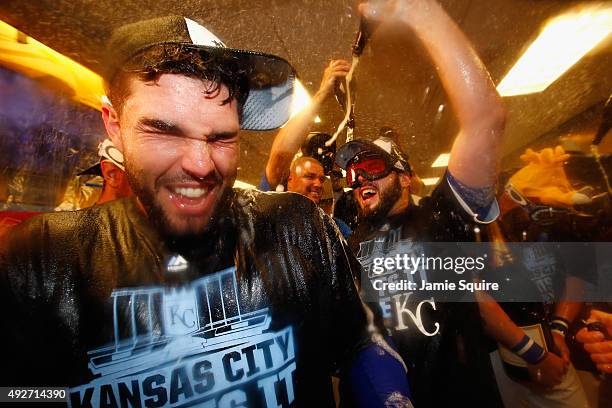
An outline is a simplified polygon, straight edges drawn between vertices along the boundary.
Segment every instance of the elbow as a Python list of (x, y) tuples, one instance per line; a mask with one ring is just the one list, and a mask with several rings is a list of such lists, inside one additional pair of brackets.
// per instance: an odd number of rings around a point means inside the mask
[(488, 101), (488, 103), (483, 105), (482, 109), (478, 110), (477, 115), (484, 123), (488, 128), (502, 132), (505, 128), (508, 114), (500, 96), (495, 92), (495, 97)]
[(493, 128), (494, 127), (502, 133), (505, 129), (508, 115), (505, 107), (500, 100), (498, 104), (497, 103), (495, 107), (490, 114)]
[(482, 112), (483, 116), (489, 120), (490, 127), (503, 132), (505, 128), (508, 114), (505, 106), (500, 95), (495, 91), (493, 96), (489, 102), (487, 103), (485, 108), (486, 112)]
[(492, 104), (482, 109), (475, 109), (472, 113), (472, 120), (470, 120), (470, 126), (467, 126), (463, 129), (467, 130), (469, 134), (503, 135), (505, 130), (507, 118), (507, 112), (504, 106), (501, 104)]

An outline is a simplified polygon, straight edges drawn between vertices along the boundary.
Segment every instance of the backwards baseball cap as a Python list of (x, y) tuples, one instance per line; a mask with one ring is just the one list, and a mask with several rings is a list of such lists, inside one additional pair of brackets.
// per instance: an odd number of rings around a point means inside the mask
[(294, 68), (283, 58), (263, 53), (228, 48), (221, 40), (204, 27), (192, 20), (179, 16), (166, 16), (125, 25), (114, 30), (107, 47), (103, 77), (109, 84), (126, 63), (142, 52), (154, 46), (176, 44), (203, 51), (221, 52), (236, 59), (240, 66), (246, 68), (248, 75), (249, 93), (242, 110), (241, 128), (248, 130), (271, 130), (279, 127), (288, 121), (291, 112), (294, 82), (296, 75)]
[(108, 160), (110, 161), (122, 170), (125, 170), (124, 163), (124, 159), (123, 155), (115, 146), (109, 139), (106, 139), (98, 145), (98, 154), (100, 158), (99, 162), (85, 170), (77, 174), (78, 176), (87, 175), (95, 175), (102, 176), (101, 164), (99, 163), (103, 160)]
[(385, 158), (395, 169), (412, 174), (412, 170), (409, 164), (407, 155), (403, 153), (397, 144), (387, 137), (383, 136), (373, 141), (360, 139), (351, 141), (343, 145), (336, 154), (336, 164), (340, 167), (346, 170), (352, 160), (363, 153), (377, 154)]

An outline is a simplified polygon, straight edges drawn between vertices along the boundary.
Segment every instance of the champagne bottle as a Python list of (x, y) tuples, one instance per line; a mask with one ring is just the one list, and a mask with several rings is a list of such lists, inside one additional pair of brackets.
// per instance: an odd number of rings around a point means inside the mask
[[(520, 328), (536, 343), (548, 352), (555, 352), (554, 344), (550, 330), (550, 321), (546, 306), (543, 302), (506, 301), (498, 303), (512, 321)], [(498, 223), (494, 223), (489, 226), (489, 234), (492, 245), (492, 259), (500, 282), (504, 282), (505, 300), (511, 300), (515, 294), (520, 301), (526, 298), (525, 289), (525, 283), (529, 278), (524, 273), (516, 274), (523, 268), (516, 268), (514, 255), (506, 243)], [(528, 363), (520, 356), (498, 342), (498, 348), (504, 369), (509, 377), (521, 381), (530, 381), (530, 376), (528, 369)], [(523, 241), (527, 241), (527, 233), (523, 232), (522, 237)], [(537, 291), (534, 287), (533, 294), (529, 298), (537, 295)]]
[[(508, 302), (500, 305), (512, 321), (524, 331), (534, 342), (538, 344), (546, 351), (551, 352), (555, 352), (554, 344), (549, 326), (549, 318), (544, 304), (536, 302), (526, 302), (520, 303), (512, 302)], [(530, 376), (527, 367), (527, 362), (521, 357), (504, 346), (498, 343), (498, 347), (504, 368), (508, 376), (516, 380), (525, 381), (530, 381)]]

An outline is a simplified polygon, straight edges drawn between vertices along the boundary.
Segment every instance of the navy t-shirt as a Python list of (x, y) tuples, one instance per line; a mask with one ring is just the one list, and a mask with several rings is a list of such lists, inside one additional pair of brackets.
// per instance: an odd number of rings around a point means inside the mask
[[(352, 232), (351, 228), (343, 221), (337, 217), (333, 217), (333, 221), (334, 220), (338, 228), (346, 240)], [(262, 176), (258, 189), (265, 192), (270, 191), (276, 191), (270, 185), (268, 181), (265, 172)], [(286, 191), (286, 185), (283, 185), (283, 190), (281, 191)]]
[(125, 405), (144, 406), (191, 405), (268, 407), (287, 406), (319, 407), (334, 406), (330, 375), (344, 367), (370, 343), (365, 314), (352, 278), (361, 269), (329, 218), (309, 200), (296, 194), (276, 194), (233, 189), (213, 227), (199, 238), (181, 242), (164, 239), (144, 216), (133, 197), (75, 212), (46, 214), (19, 225), (11, 232), (0, 253), (0, 329), (2, 336), (0, 382), (4, 385), (68, 386), (72, 406)]

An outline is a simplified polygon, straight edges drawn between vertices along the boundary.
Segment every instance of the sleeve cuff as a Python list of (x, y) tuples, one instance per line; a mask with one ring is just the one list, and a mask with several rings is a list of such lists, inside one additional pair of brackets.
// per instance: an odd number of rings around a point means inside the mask
[(474, 209), (466, 201), (457, 190), (449, 178), (450, 174), (448, 172), (445, 180), (457, 201), (467, 214), (474, 219), (474, 221), (480, 224), (489, 224), (495, 221), (499, 217), (500, 211), (496, 198), (493, 198), (491, 202), (488, 205)]

